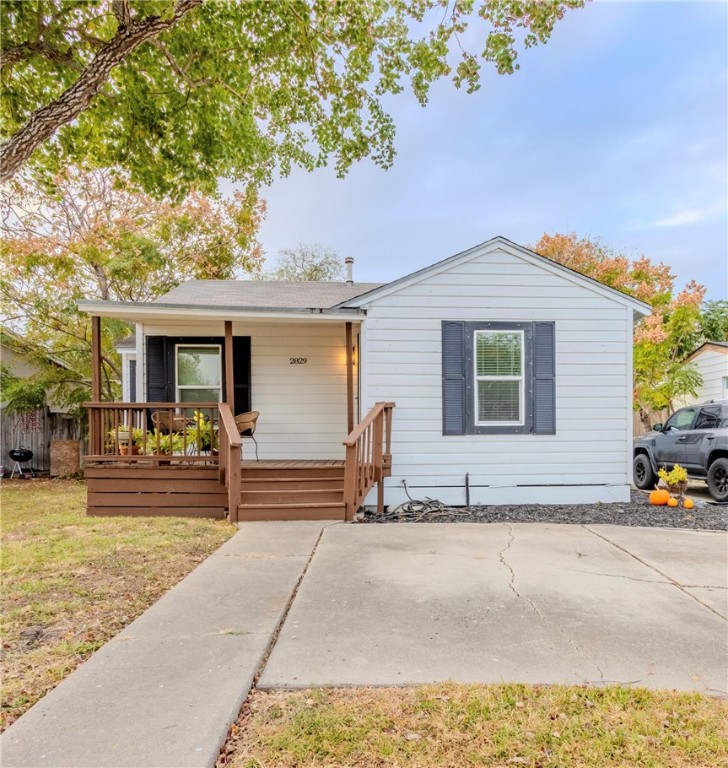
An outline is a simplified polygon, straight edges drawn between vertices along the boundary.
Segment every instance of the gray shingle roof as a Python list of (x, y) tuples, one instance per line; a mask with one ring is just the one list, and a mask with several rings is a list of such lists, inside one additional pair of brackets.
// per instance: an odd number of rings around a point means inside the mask
[(136, 338), (134, 335), (130, 335), (116, 342), (116, 349), (136, 349)]
[(288, 309), (303, 308), (328, 309), (381, 286), (377, 283), (314, 282), (225, 280), (190, 280), (173, 289), (152, 303), (209, 307), (284, 308)]

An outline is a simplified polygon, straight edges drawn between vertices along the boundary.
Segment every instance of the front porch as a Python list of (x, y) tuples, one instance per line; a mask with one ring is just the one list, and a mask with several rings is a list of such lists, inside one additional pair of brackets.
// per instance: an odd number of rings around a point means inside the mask
[[(88, 483), (88, 513), (104, 515), (173, 515), (227, 518), (232, 523), (245, 520), (351, 520), (374, 485), (379, 485), (378, 506), (383, 509), (383, 482), (391, 468), (392, 403), (378, 403), (357, 423), (359, 415), (359, 323), (341, 315), (247, 316), (233, 320), (212, 318), (207, 312), (194, 323), (177, 309), (165, 311), (163, 321), (150, 306), (136, 310), (136, 391), (143, 402), (101, 402), (101, 316), (92, 315), (92, 402), (86, 404), (89, 412), (89, 449), (85, 464)], [(250, 431), (239, 433), (235, 418), (242, 411), (260, 411), (252, 446)]]
[[(229, 404), (151, 403), (89, 403), (90, 451), (84, 463), (88, 487), (87, 513), (91, 515), (174, 516), (228, 519), (231, 523), (266, 520), (352, 520), (371, 489), (378, 485), (378, 508), (383, 510), (383, 481), (391, 472), (391, 445), (392, 403), (378, 403), (343, 441), (345, 459), (300, 459), (254, 460), (252, 448), (243, 456), (244, 437), (238, 434)], [(153, 420), (171, 425), (166, 431), (145, 429)]]

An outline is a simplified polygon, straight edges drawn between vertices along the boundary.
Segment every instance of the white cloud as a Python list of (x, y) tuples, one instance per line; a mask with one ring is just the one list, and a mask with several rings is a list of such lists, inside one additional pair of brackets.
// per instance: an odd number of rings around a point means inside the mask
[(669, 216), (658, 220), (654, 222), (654, 226), (667, 227), (682, 226), (692, 224), (712, 218), (715, 216), (726, 213), (726, 206), (722, 202), (710, 205), (696, 208), (685, 208), (676, 212)]

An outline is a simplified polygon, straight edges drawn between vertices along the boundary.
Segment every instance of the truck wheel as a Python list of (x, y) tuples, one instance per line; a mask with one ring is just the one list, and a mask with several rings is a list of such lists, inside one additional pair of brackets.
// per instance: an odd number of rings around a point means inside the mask
[(716, 501), (723, 502), (728, 500), (728, 458), (717, 458), (710, 466), (707, 477), (707, 482), (709, 493)]
[(644, 490), (654, 488), (657, 478), (652, 469), (649, 457), (645, 454), (641, 453), (634, 458), (633, 467), (634, 483), (637, 488)]

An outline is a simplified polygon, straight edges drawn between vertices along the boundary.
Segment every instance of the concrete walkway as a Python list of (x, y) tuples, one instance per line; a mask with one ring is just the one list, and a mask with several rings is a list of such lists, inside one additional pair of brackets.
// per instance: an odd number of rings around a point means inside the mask
[(326, 530), (258, 684), (260, 688), (296, 688), (312, 686), (416, 684), (450, 680), (461, 682), (492, 682), (624, 684), (703, 691), (721, 695), (728, 691), (728, 640), (727, 541), (725, 533), (605, 526), (572, 526), (521, 524), (420, 525), (338, 526)]
[(213, 768), (221, 744), (269, 650), (282, 619), (290, 608), (258, 684), (262, 688), (338, 685), (385, 685), (445, 681), (626, 684), (705, 691), (720, 695), (728, 692), (728, 570), (725, 533), (598, 526), (516, 525), (352, 525), (286, 522), (245, 524), (239, 533), (9, 728), (0, 740), (3, 768)]
[(212, 768), (230, 723), (235, 719), (325, 524), (317, 522), (250, 523), (138, 619), (126, 628), (3, 733), (0, 743), (2, 768), (49, 766), (53, 768)]

